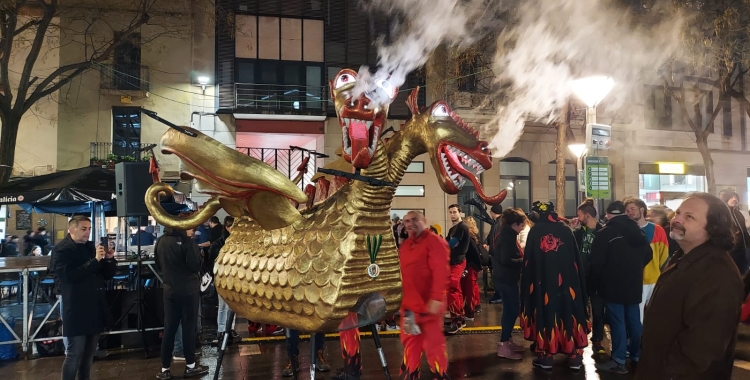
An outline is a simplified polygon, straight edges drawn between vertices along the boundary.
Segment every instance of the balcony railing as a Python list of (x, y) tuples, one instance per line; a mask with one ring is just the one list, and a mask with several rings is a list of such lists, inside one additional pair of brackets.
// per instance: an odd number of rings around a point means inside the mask
[[(244, 147), (239, 147), (235, 149), (242, 153), (262, 161), (278, 170), (292, 181), (300, 173), (297, 170), (304, 158), (308, 157), (311, 154), (295, 149), (250, 148)], [(312, 156), (308, 162), (307, 171), (299, 184), (303, 191), (307, 184), (311, 184), (311, 178), (316, 174), (317, 168), (315, 156)]]
[(326, 86), (278, 85), (237, 83), (235, 87), (235, 105), (237, 109), (245, 108), (260, 112), (271, 112), (301, 114), (322, 114), (326, 112), (327, 104)]
[(149, 70), (148, 66), (130, 65), (104, 64), (98, 66), (101, 73), (101, 83), (100, 88), (104, 90), (127, 91), (132, 91), (145, 92), (149, 91)]
[(123, 162), (144, 161), (149, 159), (151, 154), (150, 150), (141, 150), (154, 144), (137, 143), (135, 144), (118, 144), (98, 142), (91, 142), (90, 149), (90, 164), (97, 166), (106, 166), (113, 169), (115, 164), (119, 162)]

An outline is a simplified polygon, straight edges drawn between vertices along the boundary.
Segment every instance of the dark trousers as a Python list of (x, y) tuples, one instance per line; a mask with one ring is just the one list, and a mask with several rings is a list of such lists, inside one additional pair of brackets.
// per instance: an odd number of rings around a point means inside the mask
[(87, 335), (67, 337), (66, 352), (66, 357), (63, 364), (61, 380), (75, 380), (78, 374), (78, 380), (89, 380), (94, 356), (97, 346), (99, 334)]
[(592, 314), (592, 342), (599, 343), (603, 340), (604, 335), (605, 315), (605, 307), (603, 298), (597, 294), (593, 294), (590, 298)]
[(174, 346), (175, 336), (178, 328), (182, 323), (182, 330), (183, 352), (185, 358), (186, 364), (191, 364), (195, 363), (196, 332), (200, 294), (197, 291), (195, 294), (189, 295), (164, 294), (164, 306), (165, 316), (164, 320), (165, 326), (161, 349), (162, 368), (170, 368)]
[[(299, 355), (299, 350), (300, 334), (299, 330), (289, 329), (289, 335), (286, 340), (287, 344), (287, 353), (290, 358)], [(325, 333), (315, 333), (315, 348), (316, 352), (324, 349), (325, 342)]]
[(510, 340), (513, 329), (520, 312), (520, 297), (519, 288), (520, 287), (501, 283), (494, 284), (500, 291), (502, 299), (502, 304), (501, 329), (501, 342), (505, 342)]

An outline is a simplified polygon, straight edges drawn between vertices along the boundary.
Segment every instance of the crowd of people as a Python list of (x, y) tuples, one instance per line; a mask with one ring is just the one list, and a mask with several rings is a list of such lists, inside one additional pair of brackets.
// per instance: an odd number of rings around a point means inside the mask
[[(401, 369), (403, 379), (419, 379), (421, 356), (426, 356), (432, 378), (447, 379), (446, 335), (457, 334), (480, 311), (478, 275), (490, 266), (496, 302), (502, 303), (501, 332), (496, 355), (507, 360), (522, 360), (526, 348), (511, 336), (517, 319), (534, 354), (533, 366), (547, 371), (553, 368), (553, 355), (566, 355), (569, 369), (578, 370), (583, 366), (582, 349), (591, 344), (595, 354), (604, 354), (604, 327), (608, 324), (611, 338), (611, 360), (595, 364), (599, 371), (623, 374), (635, 369), (637, 379), (730, 379), (732, 370), (736, 331), (747, 290), (740, 275), (747, 271), (747, 245), (750, 241), (742, 215), (737, 209), (738, 195), (727, 190), (720, 198), (704, 193), (690, 194), (675, 212), (658, 206), (648, 210), (644, 202), (634, 197), (610, 203), (602, 220), (592, 200), (586, 200), (577, 208), (577, 217), (567, 220), (558, 216), (552, 203), (535, 202), (529, 215), (518, 209), (493, 206), (489, 212), (494, 221), (487, 238), (481, 239), (475, 219), (463, 216), (460, 205), (449, 206), (450, 228), (442, 238), (438, 225), (430, 226), (422, 212), (411, 211), (393, 225), (401, 264), (403, 295), (398, 324), (405, 353)], [(207, 225), (189, 231), (170, 229), (156, 242), (155, 255), (164, 283), (165, 326), (161, 354), (162, 364), (157, 379), (170, 379), (173, 360), (186, 361), (185, 377), (207, 374), (209, 368), (198, 363), (195, 338), (200, 330), (201, 291), (206, 289), (205, 273), (210, 275), (215, 258), (232, 230), (233, 218), (227, 217), (222, 225), (215, 216)], [(64, 334), (67, 339), (63, 379), (87, 378), (99, 334), (107, 327), (109, 317), (105, 306), (103, 282), (114, 274), (114, 253), (88, 241), (91, 225), (86, 217), (76, 217), (70, 220), (68, 237), (54, 248), (53, 268), (62, 288)], [(342, 331), (341, 340), (349, 343), (342, 352), (346, 366), (335, 375), (336, 380), (360, 379), (359, 331)], [(299, 368), (299, 331), (286, 330), (289, 364), (282, 374), (290, 378)], [(220, 334), (238, 335), (226, 329), (228, 308), (219, 296), (217, 324)], [(330, 371), (323, 354), (325, 339), (318, 339), (316, 370)], [(745, 307), (750, 316), (750, 301)]]

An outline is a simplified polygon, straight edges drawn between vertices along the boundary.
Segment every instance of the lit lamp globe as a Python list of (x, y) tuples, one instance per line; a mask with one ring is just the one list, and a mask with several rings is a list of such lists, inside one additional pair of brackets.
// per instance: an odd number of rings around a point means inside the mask
[(606, 97), (616, 84), (614, 80), (610, 77), (604, 76), (593, 76), (572, 81), (571, 84), (572, 90), (578, 98), (582, 101), (589, 107), (595, 107)]
[(586, 149), (586, 145), (582, 143), (576, 143), (574, 144), (569, 144), (568, 147), (573, 154), (574, 154), (576, 158), (580, 158), (585, 153)]

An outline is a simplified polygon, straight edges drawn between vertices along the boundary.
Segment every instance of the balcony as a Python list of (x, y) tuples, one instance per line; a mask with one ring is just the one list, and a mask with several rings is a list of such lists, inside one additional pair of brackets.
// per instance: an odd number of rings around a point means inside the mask
[[(262, 161), (278, 170), (292, 181), (299, 173), (297, 170), (303, 161), (310, 154), (297, 149), (252, 148), (244, 147), (237, 147), (236, 150), (242, 153)], [(304, 190), (305, 186), (312, 183), (311, 179), (317, 172), (316, 157), (312, 156), (308, 162), (308, 169), (298, 185)]]
[(128, 95), (138, 97), (145, 97), (149, 89), (149, 68), (145, 66), (102, 64), (99, 68), (101, 75), (101, 79), (100, 88), (102, 93), (110, 95)]
[(267, 114), (321, 115), (325, 114), (327, 107), (327, 86), (277, 85), (238, 83), (235, 86), (235, 112), (241, 112)]
[(90, 149), (90, 165), (95, 166), (100, 166), (114, 169), (114, 165), (119, 162), (129, 162), (146, 161), (150, 159), (151, 153), (148, 147), (155, 144), (131, 144), (126, 146), (119, 144), (96, 142), (91, 142)]

